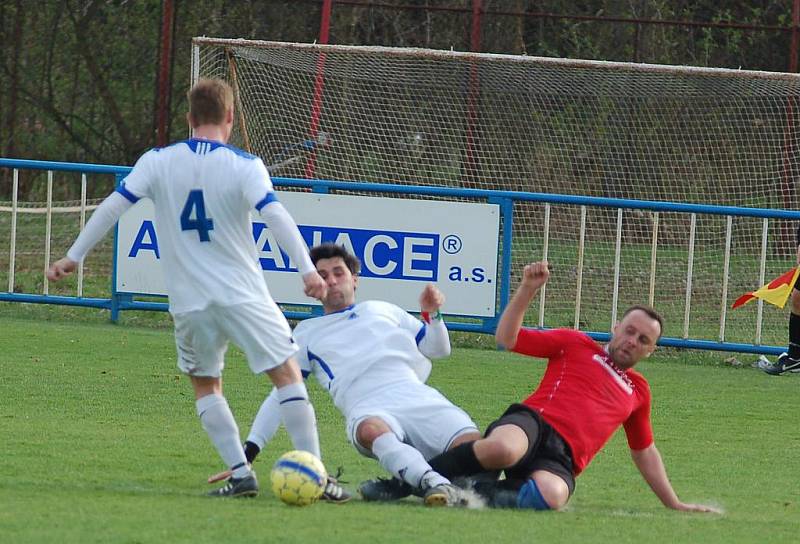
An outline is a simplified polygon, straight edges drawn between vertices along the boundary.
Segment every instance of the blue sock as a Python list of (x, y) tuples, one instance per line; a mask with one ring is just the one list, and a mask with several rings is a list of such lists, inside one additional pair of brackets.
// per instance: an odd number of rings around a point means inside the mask
[(537, 510), (550, 510), (551, 508), (544, 499), (534, 480), (529, 478), (527, 481), (520, 489), (517, 496), (517, 508), (523, 509), (526, 508)]

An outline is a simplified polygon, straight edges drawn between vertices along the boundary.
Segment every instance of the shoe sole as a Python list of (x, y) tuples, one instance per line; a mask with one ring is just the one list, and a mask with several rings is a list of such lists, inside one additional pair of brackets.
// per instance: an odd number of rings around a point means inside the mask
[(250, 490), (232, 494), (221, 494), (209, 493), (208, 496), (218, 498), (255, 498), (258, 494), (258, 490)]
[[(361, 489), (358, 489), (357, 492), (363, 502), (396, 502), (409, 496), (411, 494), (400, 497), (392, 496), (394, 497), (383, 497), (377, 498), (373, 496), (368, 496), (363, 493)], [(330, 502), (335, 502), (334, 500)], [(350, 500), (349, 498), (346, 500)]]
[(231, 496), (234, 498), (253, 498), (257, 497), (258, 493), (257, 491), (255, 492), (246, 492)]
[(794, 366), (789, 369), (780, 369), (782, 370), (762, 368), (760, 369), (769, 375), (777, 376), (788, 373), (793, 374), (800, 373), (800, 367)]
[(209, 495), (210, 497), (217, 498), (231, 498), (236, 499), (243, 498), (248, 499), (257, 497), (258, 493), (256, 492), (245, 492), (237, 494), (229, 495)]
[(429, 495), (424, 498), (425, 505), (431, 507), (439, 507), (448, 506), (448, 497), (446, 493), (434, 493)]
[(361, 489), (358, 489), (358, 494), (363, 502), (387, 502), (387, 501), (380, 499), (368, 496), (363, 493)]
[(352, 499), (352, 497), (348, 497), (343, 499), (332, 499), (326, 498), (324, 496), (320, 497), (319, 502), (324, 502), (332, 504), (344, 504), (348, 502)]
[[(364, 502), (387, 503), (394, 503), (402, 499), (390, 498), (378, 498), (366, 497), (359, 493), (360, 498)], [(333, 500), (329, 502), (334, 502)]]

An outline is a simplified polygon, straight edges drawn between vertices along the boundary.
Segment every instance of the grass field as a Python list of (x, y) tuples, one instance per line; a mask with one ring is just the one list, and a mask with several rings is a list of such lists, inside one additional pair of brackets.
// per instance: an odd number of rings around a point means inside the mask
[[(797, 452), (800, 447), (796, 410), (800, 376), (769, 377), (747, 365), (736, 368), (722, 362), (725, 354), (662, 351), (638, 367), (651, 381), (654, 397), (653, 417), (656, 439), (677, 492), (683, 500), (716, 504), (726, 510), (723, 515), (683, 514), (663, 508), (631, 464), (623, 436), (618, 433), (578, 480), (577, 491), (566, 512), (556, 513), (425, 508), (412, 499), (396, 504), (371, 504), (355, 500), (345, 505), (318, 504), (308, 508), (286, 507), (268, 492), (269, 466), (290, 445), (283, 430), (255, 464), (264, 492), (255, 500), (217, 500), (204, 497), (206, 476), (222, 467), (198, 421), (189, 384), (176, 370), (172, 332), (166, 323), (140, 325), (128, 317), (122, 326), (104, 323), (108, 313), (5, 304), (0, 306), (0, 440), (0, 543), (318, 542), (322, 543), (381, 542), (633, 542), (796, 542), (800, 523)], [(490, 350), (458, 347), (450, 359), (436, 363), (430, 382), (468, 411), (482, 428), (509, 404), (525, 396), (538, 381), (544, 366), (536, 360)], [(375, 461), (358, 456), (345, 437), (342, 418), (314, 383), (310, 388), (317, 412), (325, 461), (331, 470), (341, 465), (350, 488), (383, 472)], [(266, 379), (251, 376), (239, 351), (230, 350), (226, 372), (226, 393), (244, 435), (268, 387)]]

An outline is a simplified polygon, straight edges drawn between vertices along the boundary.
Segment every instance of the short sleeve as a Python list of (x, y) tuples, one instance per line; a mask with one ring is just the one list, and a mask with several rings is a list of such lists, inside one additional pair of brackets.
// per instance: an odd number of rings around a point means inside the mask
[(425, 327), (424, 323), (412, 315), (398, 307), (396, 307), (399, 312), (400, 326), (411, 332), (413, 334), (418, 335), (421, 330)]
[(250, 206), (259, 210), (270, 201), (274, 199), (274, 188), (268, 172), (261, 159), (256, 157), (247, 163), (246, 170), (240, 178), (242, 181), (242, 192), (246, 201)]
[(140, 198), (153, 198), (152, 190), (153, 184), (156, 177), (155, 164), (154, 164), (157, 151), (151, 150), (141, 156), (134, 166), (130, 173), (123, 180), (117, 190), (123, 196), (130, 201), (135, 203)]
[(630, 450), (641, 450), (650, 446), (654, 442), (651, 420), (651, 395), (649, 386), (644, 378), (637, 374), (631, 373), (630, 377), (632, 378), (636, 390), (636, 394), (641, 398), (638, 406), (623, 424)]
[(551, 358), (557, 356), (562, 353), (566, 345), (574, 343), (576, 339), (576, 335), (581, 333), (568, 329), (539, 330), (535, 329), (521, 328), (518, 334), (516, 342), (511, 351), (529, 356), (543, 358)]

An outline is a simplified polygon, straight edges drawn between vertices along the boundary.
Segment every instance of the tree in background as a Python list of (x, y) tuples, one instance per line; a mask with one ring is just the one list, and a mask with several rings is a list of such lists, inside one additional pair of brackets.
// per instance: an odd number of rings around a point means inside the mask
[[(7, 157), (129, 165), (146, 149), (154, 145), (162, 0), (43, 0), (34, 6), (21, 0), (9, 0), (0, 4), (0, 128), (0, 154)], [(790, 33), (781, 31), (642, 24), (566, 19), (557, 15), (570, 15), (787, 26), (792, 22), (790, 1), (728, 1), (721, 7), (713, 0), (687, 1), (646, 0), (569, 2), (562, 0), (483, 0), (481, 50), (486, 52), (784, 71), (788, 68)], [(322, 0), (174, 0), (175, 17), (170, 139), (184, 137), (185, 91), (189, 84), (191, 38), (200, 35), (285, 41), (314, 42), (319, 32)], [(470, 50), (471, 0), (384, 0), (375, 6), (333, 4), (329, 43)], [(10, 184), (7, 173), (0, 180), (0, 200), (8, 199)], [(92, 187), (100, 196), (108, 187)]]

